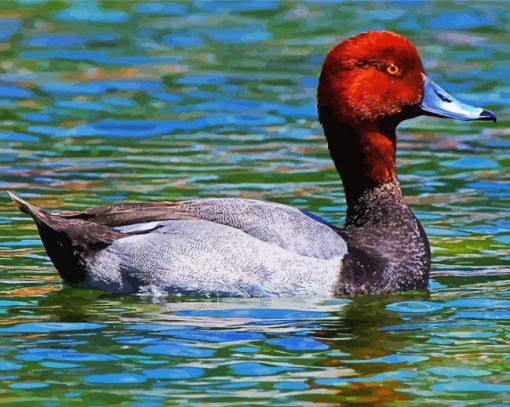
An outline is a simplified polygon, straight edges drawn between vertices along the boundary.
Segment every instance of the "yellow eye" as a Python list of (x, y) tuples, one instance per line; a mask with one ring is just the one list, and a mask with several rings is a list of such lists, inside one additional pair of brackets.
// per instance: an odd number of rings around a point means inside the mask
[(400, 71), (399, 67), (393, 64), (389, 64), (391, 65), (387, 66), (386, 71), (389, 75), (395, 75), (399, 73)]

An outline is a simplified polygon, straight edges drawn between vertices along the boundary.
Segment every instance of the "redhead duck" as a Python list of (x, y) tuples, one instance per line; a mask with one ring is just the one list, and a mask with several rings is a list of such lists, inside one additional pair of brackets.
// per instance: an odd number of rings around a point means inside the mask
[(76, 212), (48, 213), (10, 194), (20, 210), (33, 216), (46, 251), (65, 282), (78, 287), (99, 289), (117, 293), (132, 293), (142, 291), (197, 295), (255, 296), (380, 294), (426, 287), (430, 269), (430, 250), (426, 234), (402, 195), (396, 172), (396, 127), (401, 121), (421, 115), (426, 115), (463, 120), (497, 120), (493, 112), (467, 105), (451, 96), (426, 76), (416, 48), (403, 36), (388, 31), (371, 31), (356, 35), (341, 42), (330, 50), (324, 61), (318, 87), (318, 111), (332, 158), (343, 182), (348, 209), (344, 228), (338, 228), (309, 213), (281, 204), (245, 199), (203, 199), (178, 202), (144, 203), (125, 203), (94, 208), (82, 213)]

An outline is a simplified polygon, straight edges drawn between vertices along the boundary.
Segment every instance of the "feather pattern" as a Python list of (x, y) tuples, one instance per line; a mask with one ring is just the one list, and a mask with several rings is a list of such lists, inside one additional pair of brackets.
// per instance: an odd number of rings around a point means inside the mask
[(117, 240), (106, 249), (100, 252), (87, 266), (87, 279), (83, 282), (83, 286), (118, 292), (128, 292), (155, 289), (184, 294), (196, 294), (250, 296), (332, 294), (338, 278), (342, 253), (326, 259), (301, 255), (275, 244), (261, 240), (237, 228), (203, 220), (175, 220), (162, 222), (148, 233), (129, 236)]

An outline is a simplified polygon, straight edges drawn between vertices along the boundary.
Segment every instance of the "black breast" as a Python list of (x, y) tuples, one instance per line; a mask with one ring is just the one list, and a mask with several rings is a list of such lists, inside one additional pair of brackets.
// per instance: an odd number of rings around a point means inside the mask
[(346, 241), (348, 246), (348, 253), (343, 257), (341, 273), (336, 290), (338, 295), (372, 294), (381, 294), (427, 287), (430, 265), (430, 250), (428, 240), (422, 227), (402, 197), (398, 183), (395, 181), (367, 190), (349, 211), (345, 229), (338, 231)]

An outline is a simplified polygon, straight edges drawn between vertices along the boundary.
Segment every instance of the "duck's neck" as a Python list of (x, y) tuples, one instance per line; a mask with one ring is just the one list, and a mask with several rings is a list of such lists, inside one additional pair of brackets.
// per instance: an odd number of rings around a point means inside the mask
[(387, 201), (393, 198), (400, 204), (403, 200), (399, 185), (396, 179), (396, 167), (395, 163), (396, 151), (396, 142), (395, 127), (394, 123), (374, 124), (367, 124), (356, 129), (338, 122), (331, 113), (321, 110), (320, 115), (331, 156), (342, 179), (347, 203), (347, 225), (353, 222), (355, 218), (368, 213), (377, 200), (375, 195), (380, 195), (381, 200)]
[(395, 132), (396, 124), (374, 125), (362, 127), (356, 130), (349, 126), (343, 125), (326, 116), (323, 109), (319, 114), (329, 145), (330, 152), (343, 182), (348, 206), (345, 228), (338, 230), (348, 245), (348, 251), (342, 261), (342, 272), (337, 288), (337, 294), (352, 294), (383, 293), (424, 287), (428, 278), (428, 271), (430, 267), (430, 250), (425, 232), (403, 198), (396, 176), (395, 157)]

